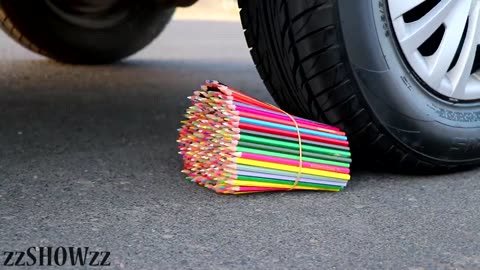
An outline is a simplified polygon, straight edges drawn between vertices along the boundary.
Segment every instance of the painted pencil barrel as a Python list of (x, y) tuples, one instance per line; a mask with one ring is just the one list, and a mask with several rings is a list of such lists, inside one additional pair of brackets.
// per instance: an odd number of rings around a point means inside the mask
[(335, 127), (290, 115), (278, 108), (255, 99), (239, 91), (214, 81), (207, 81), (201, 89), (188, 98), (192, 104), (186, 111), (185, 116), (186, 120), (181, 121), (182, 126), (179, 130), (178, 147), (184, 165), (182, 171), (190, 181), (221, 194), (245, 194), (265, 192), (301, 190), (322, 191), (342, 191), (350, 179), (350, 169), (351, 157), (348, 140), (344, 133)]

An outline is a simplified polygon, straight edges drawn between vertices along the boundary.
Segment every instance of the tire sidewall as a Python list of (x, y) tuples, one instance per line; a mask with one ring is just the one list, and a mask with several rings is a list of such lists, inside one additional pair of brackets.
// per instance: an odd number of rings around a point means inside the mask
[(352, 72), (356, 80), (363, 97), (364, 104), (370, 111), (375, 121), (405, 147), (431, 160), (450, 163), (465, 162), (473, 162), (480, 158), (480, 104), (457, 104), (443, 100), (426, 90), (405, 62), (397, 46), (395, 36), (390, 24), (386, 0), (338, 0), (339, 13), (345, 47)]

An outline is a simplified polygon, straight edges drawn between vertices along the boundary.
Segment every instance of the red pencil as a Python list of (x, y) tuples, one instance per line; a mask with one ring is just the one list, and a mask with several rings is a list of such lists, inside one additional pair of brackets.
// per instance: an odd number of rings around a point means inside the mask
[[(239, 125), (240, 129), (250, 130), (254, 131), (267, 133), (284, 136), (296, 138), (298, 138), (298, 133), (296, 132), (283, 130), (272, 128), (259, 126), (251, 124), (244, 123), (240, 123)], [(314, 135), (306, 134), (301, 134), (301, 138), (306, 140), (310, 140), (319, 142), (332, 144), (336, 145), (347, 146), (349, 145), (349, 142), (335, 139), (322, 137), (318, 137)]]

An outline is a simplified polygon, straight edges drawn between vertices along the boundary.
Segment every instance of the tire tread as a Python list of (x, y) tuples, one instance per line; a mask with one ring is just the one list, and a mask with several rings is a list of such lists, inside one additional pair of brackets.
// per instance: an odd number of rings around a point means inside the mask
[(13, 23), (4, 11), (3, 11), (0, 6), (0, 29), (2, 29), (6, 34), (12, 38), (18, 43), (24, 47), (36, 53), (47, 56), (48, 58), (48, 54), (47, 53), (41, 50), (20, 33), (20, 31), (15, 27)]

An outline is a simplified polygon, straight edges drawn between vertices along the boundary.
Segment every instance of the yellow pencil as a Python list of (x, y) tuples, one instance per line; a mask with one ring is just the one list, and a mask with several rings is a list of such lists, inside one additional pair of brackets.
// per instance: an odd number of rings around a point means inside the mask
[[(293, 172), (298, 172), (299, 168), (295, 166), (286, 165), (282, 164), (268, 162), (253, 160), (242, 158), (233, 158), (229, 159), (234, 163), (259, 167), (263, 168), (274, 169)], [(331, 172), (321, 170), (306, 168), (301, 168), (301, 172), (308, 174), (333, 178), (346, 180), (350, 180), (350, 175), (346, 174)]]

